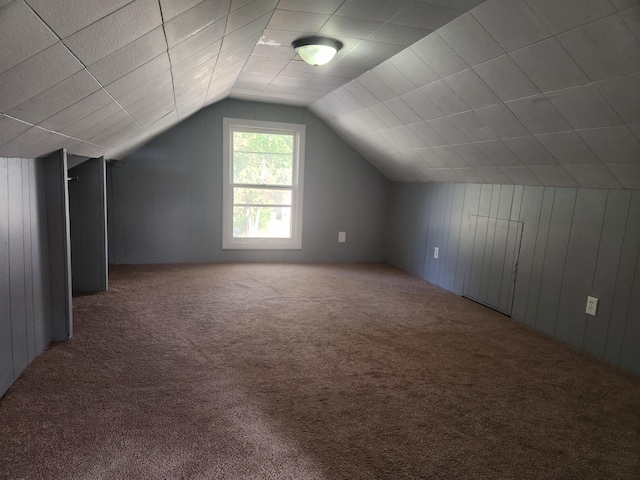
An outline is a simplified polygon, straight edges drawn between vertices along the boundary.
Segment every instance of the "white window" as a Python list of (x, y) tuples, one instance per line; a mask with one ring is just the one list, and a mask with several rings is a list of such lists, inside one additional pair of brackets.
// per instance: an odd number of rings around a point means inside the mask
[(223, 118), (223, 133), (223, 249), (302, 249), (302, 215), (305, 125)]

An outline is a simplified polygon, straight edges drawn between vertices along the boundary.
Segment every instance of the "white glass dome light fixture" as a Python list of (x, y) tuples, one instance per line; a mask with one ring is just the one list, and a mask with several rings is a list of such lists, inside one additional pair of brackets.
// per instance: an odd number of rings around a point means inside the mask
[(292, 46), (303, 60), (310, 65), (317, 66), (323, 65), (331, 61), (336, 54), (342, 47), (343, 45), (340, 41), (324, 37), (306, 37), (292, 41)]

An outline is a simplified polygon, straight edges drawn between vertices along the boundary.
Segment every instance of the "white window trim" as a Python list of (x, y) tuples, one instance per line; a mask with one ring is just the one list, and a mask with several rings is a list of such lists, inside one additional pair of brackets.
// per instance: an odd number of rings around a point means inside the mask
[[(230, 118), (224, 117), (223, 122), (223, 226), (222, 249), (250, 249), (254, 250), (273, 249), (289, 249), (293, 250), (302, 248), (303, 192), (305, 140), (306, 126), (302, 124), (297, 124)], [(298, 148), (294, 153), (292, 187), (292, 234), (290, 238), (233, 238), (233, 183), (231, 163), (231, 134), (233, 128), (245, 128), (249, 130), (261, 130), (279, 133), (294, 134), (294, 148)]]

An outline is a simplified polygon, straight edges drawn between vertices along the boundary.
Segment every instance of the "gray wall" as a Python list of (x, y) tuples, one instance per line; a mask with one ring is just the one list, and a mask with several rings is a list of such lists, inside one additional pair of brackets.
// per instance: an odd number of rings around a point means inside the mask
[(104, 158), (86, 159), (76, 167), (69, 169), (68, 174), (71, 179), (68, 184), (69, 192), (70, 224), (72, 261), (72, 283), (74, 292), (93, 292), (106, 291), (108, 286), (107, 234), (106, 201), (106, 166)]
[[(70, 337), (70, 293), (65, 290), (65, 284), (54, 286), (55, 278), (64, 278), (63, 265), (58, 261), (64, 254), (64, 239), (55, 234), (63, 232), (66, 213), (60, 203), (67, 183), (60, 181), (61, 175), (55, 175), (66, 169), (64, 152), (60, 152), (45, 159), (0, 158), (0, 394), (1, 396), (24, 369), (54, 338), (54, 332), (65, 332), (57, 334), (60, 340)], [(60, 222), (61, 228), (49, 228), (50, 224)], [(61, 297), (55, 300), (54, 295)]]
[[(559, 339), (578, 349), (591, 353), (636, 374), (640, 373), (640, 191), (462, 184), (423, 184), (393, 183), (391, 196), (389, 262), (446, 289), (462, 295), (471, 274), (473, 248), (476, 240), (474, 219), (479, 215), (522, 222), (523, 226), (512, 310), (513, 319)], [(599, 298), (597, 317), (585, 315), (587, 295)], [(440, 248), (439, 260), (432, 257), (435, 246)]]
[[(159, 137), (121, 162), (110, 164), (108, 170), (109, 259), (113, 263), (234, 262), (239, 261), (327, 262), (338, 261), (383, 261), (386, 253), (386, 230), (391, 183), (307, 109), (232, 100), (226, 100), (201, 111)], [(222, 250), (222, 118), (230, 117), (306, 124), (306, 145), (302, 250), (278, 251), (256, 251)], [(347, 242), (342, 244), (337, 242), (339, 231), (347, 231)]]

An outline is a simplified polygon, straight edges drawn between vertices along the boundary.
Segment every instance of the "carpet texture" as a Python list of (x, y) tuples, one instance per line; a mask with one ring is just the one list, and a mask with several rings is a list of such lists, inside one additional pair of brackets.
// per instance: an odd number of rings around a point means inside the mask
[(220, 265), (132, 266), (112, 268), (109, 293), (74, 298), (75, 334), (71, 341), (51, 346), (34, 361), (0, 401), (0, 479), (622, 479), (640, 479), (640, 380), (513, 322), (506, 317), (386, 265), (316, 265), (224, 264)]

